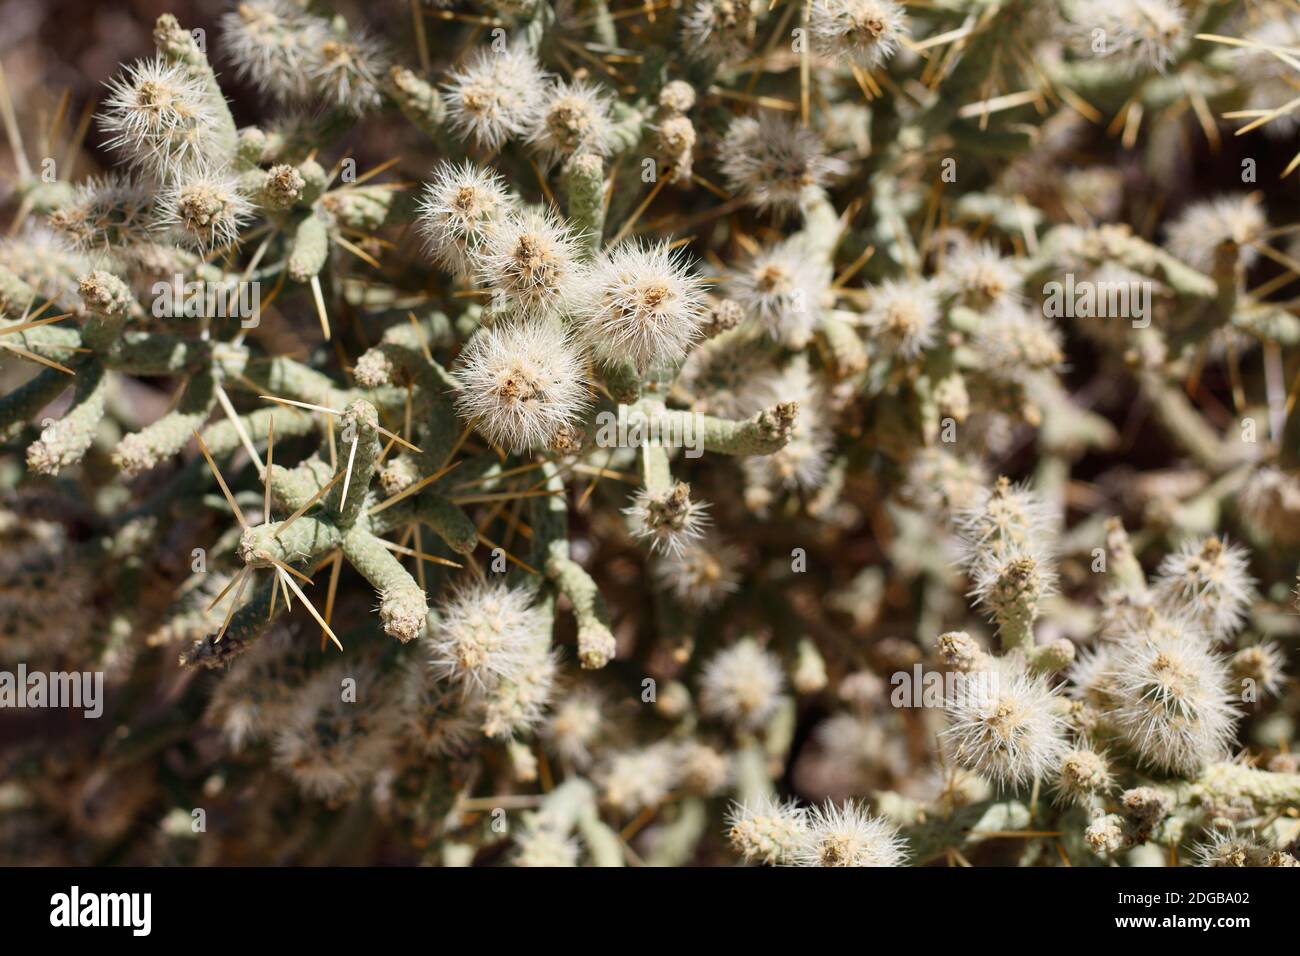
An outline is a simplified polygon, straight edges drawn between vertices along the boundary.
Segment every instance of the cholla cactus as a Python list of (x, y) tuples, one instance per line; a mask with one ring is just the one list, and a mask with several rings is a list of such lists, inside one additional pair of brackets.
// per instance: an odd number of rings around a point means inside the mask
[[(1294, 161), (1272, 149), (1295, 132), (1297, 14), (1285, 3), (816, 0), (801, 5), (709, 0), (639, 5), (487, 0), (472, 10), (412, 3), (417, 30), (325, 2), (240, 0), (210, 37), (166, 14), (151, 25), (154, 52), (73, 88), (97, 118), (88, 137), (42, 121), (79, 112), (43, 93), (73, 68), (32, 76), (45, 51), (6, 52), (0, 115), (12, 158), (0, 252), (0, 666), (104, 675), (103, 717), (56, 737), (37, 720), (0, 747), (0, 862), (372, 863), (379, 859), (438, 864), (860, 866), (1181, 864), (1295, 866), (1300, 804), (1294, 674), (1300, 531), (1300, 412), (1296, 412)], [(211, 811), (202, 835), (176, 822), (199, 805)]]

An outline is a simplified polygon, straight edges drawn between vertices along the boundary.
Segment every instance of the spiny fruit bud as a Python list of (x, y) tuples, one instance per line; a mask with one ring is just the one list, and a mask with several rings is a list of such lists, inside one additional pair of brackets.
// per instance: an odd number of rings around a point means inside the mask
[(684, 547), (700, 538), (708, 522), (707, 504), (695, 501), (690, 497), (690, 486), (678, 481), (665, 494), (654, 494), (645, 488), (638, 492), (633, 504), (624, 511), (631, 518), (633, 534), (649, 541), (651, 550), (680, 554)]
[(733, 807), (729, 815), (729, 838), (733, 847), (747, 860), (774, 865), (792, 862), (801, 846), (808, 827), (807, 813), (793, 804), (767, 799), (750, 805), (741, 804)]
[(1057, 789), (1061, 800), (1074, 803), (1087, 804), (1100, 797), (1104, 797), (1114, 786), (1114, 780), (1108, 762), (1103, 755), (1091, 750), (1082, 749), (1069, 752), (1061, 761)]

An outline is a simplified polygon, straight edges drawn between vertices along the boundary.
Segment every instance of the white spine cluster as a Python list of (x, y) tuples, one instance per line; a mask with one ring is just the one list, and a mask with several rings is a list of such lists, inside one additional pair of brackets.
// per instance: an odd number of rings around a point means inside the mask
[(734, 805), (728, 815), (728, 831), (731, 844), (747, 861), (774, 865), (793, 860), (806, 834), (808, 826), (807, 811), (792, 802), (781, 802), (769, 797), (752, 803)]
[(1166, 246), (1172, 254), (1197, 269), (1207, 273), (1213, 269), (1217, 252), (1224, 244), (1231, 243), (1237, 247), (1237, 256), (1245, 268), (1250, 268), (1258, 259), (1258, 253), (1252, 244), (1268, 228), (1267, 218), (1261, 206), (1249, 196), (1222, 196), (1214, 199), (1196, 202), (1188, 206), (1167, 228)]
[(158, 175), (177, 174), (211, 160), (212, 132), (217, 122), (217, 109), (203, 83), (180, 66), (157, 57), (132, 64), (110, 83), (101, 118), (101, 126), (110, 136), (107, 147), (120, 151), (128, 162)]
[(697, 540), (683, 545), (678, 553), (666, 555), (656, 563), (654, 572), (659, 585), (688, 607), (698, 610), (706, 610), (716, 607), (738, 589), (743, 556), (738, 549), (719, 540), (714, 536), (706, 534)]
[(791, 860), (795, 865), (830, 867), (899, 867), (906, 862), (906, 843), (891, 824), (868, 814), (862, 807), (849, 802), (841, 805), (828, 804), (812, 807), (808, 814), (806, 832), (798, 843)]
[(689, 486), (678, 481), (666, 493), (660, 494), (643, 488), (637, 492), (631, 505), (623, 511), (630, 518), (633, 535), (649, 542), (652, 551), (677, 556), (687, 547), (696, 543), (704, 534), (709, 522), (708, 504), (691, 498)]
[(874, 334), (881, 336), (903, 359), (914, 359), (935, 343), (939, 318), (939, 302), (934, 290), (928, 282), (887, 280), (872, 290), (869, 307), (862, 320)]
[(1032, 643), (1032, 625), (1040, 614), (1043, 600), (1055, 591), (1056, 574), (1052, 553), (1055, 518), (1050, 509), (1037, 495), (1027, 489), (1013, 487), (1007, 479), (1000, 477), (991, 490), (982, 493), (972, 506), (958, 515), (956, 521), (960, 542), (961, 559), (973, 584), (972, 596), (976, 604), (986, 607), (998, 625), (1004, 641), (1010, 640), (1021, 648)]
[(804, 867), (897, 867), (905, 865), (908, 857), (907, 844), (892, 824), (868, 813), (865, 808), (851, 801), (840, 804), (829, 802), (808, 808), (766, 797), (754, 802), (734, 805), (729, 815), (729, 837), (733, 847), (749, 862), (771, 865), (790, 865)]
[(252, 219), (253, 205), (243, 193), (238, 178), (227, 170), (201, 168), (172, 183), (160, 196), (157, 223), (160, 228), (169, 229), (179, 242), (202, 253), (225, 249), (238, 243), (241, 229)]
[(425, 640), (435, 676), (455, 683), (469, 693), (483, 694), (496, 688), (502, 680), (518, 680), (536, 662), (536, 648), (550, 644), (547, 622), (535, 605), (531, 594), (501, 582), (484, 582), (463, 587), (439, 605), (437, 622)]
[(534, 728), (542, 722), (555, 691), (556, 659), (550, 647), (550, 623), (530, 592), (500, 581), (481, 581), (457, 589), (437, 607), (437, 624), (431, 625), (425, 644), (434, 677), (460, 687), (467, 708), (479, 720), (482, 733), (491, 738), (505, 738)]
[(1114, 56), (1135, 73), (1156, 70), (1162, 72), (1171, 64), (1187, 43), (1186, 13), (1176, 0), (1099, 0), (1095, 2), (1074, 1), (1066, 9), (1074, 28), (1081, 49), (1097, 52), (1094, 44), (1099, 31), (1106, 44), (1101, 55)]

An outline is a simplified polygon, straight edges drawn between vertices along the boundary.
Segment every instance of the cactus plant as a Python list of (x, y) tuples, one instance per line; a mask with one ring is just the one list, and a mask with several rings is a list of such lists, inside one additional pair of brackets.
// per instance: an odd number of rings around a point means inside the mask
[(1298, 247), (1292, 240), (1297, 16), (1286, 3), (1227, 0), (941, 0), (686, 0), (617, 6), (602, 0), (381, 3), (415, 19), (409, 36), (359, 4), (242, 0), (212, 29), (163, 14), (140, 57), (102, 78), (91, 146), (69, 145), (95, 176), (43, 163), (61, 128), (38, 135), (11, 78), (0, 86), (0, 110), (13, 160), (12, 229), (0, 248), (0, 665), (12, 671), (101, 675), (104, 719), (75, 734), (53, 713), (0, 752), (0, 860), (218, 864), (376, 862), (543, 865), (1298, 865), (1295, 653), (1300, 524), (1300, 415), (1294, 414)]

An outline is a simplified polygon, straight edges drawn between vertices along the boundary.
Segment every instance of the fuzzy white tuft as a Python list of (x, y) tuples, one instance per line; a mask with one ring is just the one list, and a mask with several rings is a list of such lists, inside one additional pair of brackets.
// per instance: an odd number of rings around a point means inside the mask
[(152, 226), (153, 206), (151, 191), (137, 179), (119, 173), (85, 180), (74, 189), (71, 199), (50, 215), (50, 225), (78, 249), (97, 253), (105, 248), (131, 246), (147, 240)]
[(823, 309), (823, 301), (829, 291), (832, 279), (832, 267), (811, 254), (805, 242), (793, 237), (759, 252), (727, 279), (725, 291), (773, 340), (798, 349), (809, 341)]
[(733, 804), (727, 815), (728, 836), (731, 845), (749, 862), (773, 865), (787, 864), (793, 860), (807, 830), (807, 811), (791, 801), (779, 801), (771, 797), (764, 797), (752, 802)]
[(682, 482), (677, 482), (665, 494), (655, 494), (644, 488), (637, 492), (631, 505), (623, 511), (631, 520), (632, 532), (636, 537), (648, 541), (652, 552), (680, 555), (684, 548), (697, 542), (703, 535), (709, 523), (708, 504), (691, 499), (689, 486)]
[(745, 55), (754, 39), (756, 19), (747, 0), (698, 0), (682, 18), (682, 34), (688, 51), (698, 59), (713, 61), (727, 62)]
[(578, 311), (583, 318), (582, 334), (597, 359), (611, 363), (630, 358), (642, 370), (656, 361), (681, 359), (699, 334), (704, 308), (704, 284), (688, 269), (682, 255), (672, 250), (666, 241), (649, 245), (629, 243), (602, 254), (594, 264)]
[(444, 161), (435, 168), (431, 182), (426, 184), (419, 201), (417, 227), (425, 242), (426, 251), (442, 266), (461, 277), (470, 277), (476, 268), (476, 257), (485, 240), (510, 213), (514, 201), (497, 173), (468, 162), (458, 165)]
[(968, 569), (976, 567), (990, 556), (1007, 549), (1044, 559), (1050, 556), (1056, 521), (1056, 513), (1039, 495), (1025, 487), (1014, 486), (1006, 478), (999, 478), (991, 489), (982, 489), (974, 502), (967, 508), (958, 513), (955, 524), (962, 542), (962, 562)]
[(1211, 536), (1204, 539), (1187, 541), (1161, 562), (1153, 587), (1157, 600), (1170, 612), (1186, 612), (1200, 630), (1212, 639), (1225, 640), (1237, 633), (1246, 622), (1248, 610), (1255, 596), (1254, 580), (1248, 572), (1248, 555), (1244, 548), (1228, 544), (1226, 540)]
[[(287, 772), (308, 797), (332, 799), (353, 795), (363, 783), (377, 775), (388, 763), (397, 740), (399, 717), (374, 671), (367, 667), (333, 665), (318, 672), (298, 691), (293, 709), (284, 717), (273, 738), (273, 758), (275, 765)], [(355, 680), (356, 697), (343, 694), (344, 680)]]
[(498, 311), (513, 311), (528, 315), (542, 315), (561, 310), (581, 297), (586, 288), (586, 270), (579, 262), (576, 237), (571, 227), (552, 212), (528, 209), (505, 219), (486, 235), (477, 260), (480, 281), (491, 288), (494, 295), (493, 308)]
[(1032, 676), (1017, 668), (1013, 662), (1006, 662), (978, 676), (989, 678), (971, 681), (967, 692), (957, 693), (945, 704), (950, 725), (941, 735), (959, 764), (1004, 787), (1020, 787), (1038, 779), (1045, 780), (1056, 771), (1067, 750), (1064, 734), (1065, 724), (1057, 710), (1058, 696), (1042, 676)]
[(795, 865), (815, 867), (900, 867), (907, 861), (906, 844), (893, 825), (884, 820), (873, 817), (857, 804), (851, 801), (838, 806), (832, 803), (812, 807), (807, 816), (806, 827), (791, 858)]
[(1028, 373), (1056, 368), (1065, 360), (1061, 334), (1042, 314), (1030, 311), (1015, 303), (1007, 302), (985, 314), (970, 344), (990, 377), (1011, 382), (1023, 381)]
[(738, 727), (753, 729), (761, 727), (777, 708), (785, 682), (780, 660), (774, 655), (760, 647), (753, 639), (745, 638), (730, 647), (718, 652), (705, 664), (699, 679), (701, 711)]
[(958, 249), (943, 261), (942, 283), (945, 291), (957, 297), (958, 301), (971, 308), (981, 310), (1021, 301), (1024, 278), (1015, 260), (1004, 258), (992, 243), (982, 242)]
[(612, 126), (610, 118), (610, 99), (600, 88), (585, 81), (567, 82), (559, 79), (550, 87), (536, 115), (528, 137), (530, 143), (542, 156), (548, 166), (568, 157), (583, 153), (605, 156), (610, 148), (609, 138)]
[(1192, 774), (1208, 763), (1225, 755), (1234, 734), (1237, 715), (1228, 692), (1229, 676), (1224, 660), (1212, 651), (1191, 623), (1155, 614), (1123, 639), (1112, 654), (1106, 678), (1117, 705), (1105, 716), (1145, 764), (1180, 774)]
[(864, 321), (868, 328), (901, 357), (908, 360), (916, 358), (936, 341), (940, 314), (938, 298), (930, 282), (915, 280), (886, 280), (871, 289), (868, 308), (864, 315)]
[[(1073, 27), (1078, 45), (1090, 53), (1114, 57), (1134, 73), (1156, 70), (1162, 72), (1170, 65), (1187, 43), (1186, 14), (1177, 0), (1075, 0), (1067, 6), (1067, 15)], [(1098, 37), (1104, 38), (1105, 48), (1098, 52), (1093, 45)]]
[(497, 51), (485, 48), (477, 51), (460, 67), (451, 72), (444, 93), (448, 122), (453, 131), (471, 139), (481, 148), (496, 151), (509, 140), (525, 136), (532, 127), (541, 105), (546, 78), (532, 53), (520, 46)]
[(319, 38), (313, 38), (315, 42), (312, 58), (307, 63), (308, 78), (314, 88), (323, 88), (334, 106), (354, 114), (360, 114), (376, 108), (382, 104), (381, 80), (388, 68), (388, 55), (383, 45), (368, 34), (350, 31), (345, 37), (323, 29)]
[(321, 38), (320, 20), (306, 14), (300, 6), (288, 0), (244, 0), (234, 9), (221, 17), (222, 38), (227, 56), (240, 78), (255, 85), (261, 93), (282, 100), (305, 100), (311, 91), (307, 67)]
[(874, 70), (894, 55), (902, 37), (909, 33), (907, 18), (901, 6), (891, 0), (814, 0), (809, 11), (809, 27), (815, 50), (823, 56), (839, 60), (846, 58), (868, 71)]
[(111, 81), (100, 118), (102, 127), (111, 137), (106, 145), (125, 154), (128, 161), (160, 175), (169, 175), (211, 161), (213, 152), (212, 133), (218, 122), (218, 108), (201, 81), (179, 65), (157, 57), (128, 65), (124, 74)]
[(546, 636), (541, 636), (528, 646), (525, 663), (516, 676), (503, 678), (486, 694), (482, 730), (488, 738), (505, 739), (533, 732), (543, 721), (554, 694), (558, 664), (555, 655), (548, 650)]
[(537, 650), (549, 644), (549, 622), (533, 602), (533, 595), (528, 591), (499, 582), (484, 581), (466, 585), (455, 591), (438, 606), (436, 623), (424, 641), (435, 677), (455, 682), (467, 691), (480, 694), (494, 690), (501, 681), (521, 679), (538, 657)]
[(798, 209), (805, 190), (810, 187), (824, 187), (833, 176), (843, 174), (847, 166), (841, 161), (827, 156), (820, 138), (813, 130), (768, 111), (757, 117), (740, 117), (733, 120), (720, 148), (722, 172), (732, 192), (761, 210), (788, 213)]
[(705, 534), (700, 540), (684, 546), (678, 554), (671, 554), (661, 557), (655, 566), (655, 575), (659, 585), (688, 607), (697, 610), (706, 610), (716, 607), (739, 588), (742, 555), (737, 549)]
[(677, 780), (676, 748), (670, 742), (661, 742), (645, 747), (611, 753), (596, 772), (595, 778), (600, 788), (602, 801), (617, 812), (629, 816), (647, 808), (655, 807), (666, 799)]
[(586, 384), (584, 359), (557, 323), (542, 319), (498, 323), (480, 328), (463, 349), (453, 370), (459, 386), (454, 399), (458, 410), (489, 442), (517, 452), (547, 447), (556, 436), (574, 428), (590, 401)]
[(560, 695), (542, 731), (542, 737), (551, 751), (573, 767), (584, 770), (591, 766), (593, 756), (593, 749), (604, 730), (606, 721), (604, 713), (608, 705), (604, 697), (598, 690), (584, 686), (579, 686)]
[(1259, 252), (1249, 243), (1260, 238), (1267, 228), (1267, 218), (1259, 202), (1249, 196), (1224, 196), (1209, 200), (1199, 201), (1188, 206), (1167, 228), (1166, 246), (1173, 255), (1202, 272), (1211, 272), (1217, 251), (1224, 242), (1237, 244), (1240, 262), (1249, 270), (1257, 261)]
[(241, 229), (253, 218), (253, 205), (242, 192), (238, 178), (229, 169), (199, 169), (165, 189), (159, 199), (157, 225), (171, 230), (181, 244), (195, 249), (205, 254), (238, 244)]

